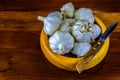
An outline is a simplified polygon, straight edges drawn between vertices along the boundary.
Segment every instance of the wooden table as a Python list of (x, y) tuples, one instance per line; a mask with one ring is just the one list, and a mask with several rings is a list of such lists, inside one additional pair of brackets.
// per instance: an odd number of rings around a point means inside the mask
[[(85, 71), (81, 74), (76, 73), (78, 72), (73, 72), (62, 70), (54, 66), (50, 63), (47, 60), (44, 56), (41, 50), (40, 45), (40, 36), (41, 30), (43, 27), (43, 23), (37, 20), (37, 16), (39, 15), (43, 16), (47, 16), (48, 13), (52, 11), (59, 10), (59, 8), (65, 3), (70, 1), (66, 0), (68, 1), (60, 0), (55, 0), (57, 1), (51, 0), (52, 1), (47, 0), (41, 1), (43, 0), (0, 0), (0, 80), (120, 80), (120, 28), (120, 24), (117, 27), (117, 28), (110, 37), (110, 47), (106, 57), (104, 59), (100, 64), (93, 68), (89, 70)], [(116, 0), (110, 1), (112, 0), (89, 0), (91, 1), (83, 0), (79, 0), (81, 1), (75, 0), (69, 0), (72, 1), (75, 6), (75, 8), (84, 7), (88, 7), (94, 10), (94, 14), (101, 18), (105, 24), (107, 26), (111, 24), (115, 21), (117, 21), (120, 23), (120, 7), (119, 2)]]

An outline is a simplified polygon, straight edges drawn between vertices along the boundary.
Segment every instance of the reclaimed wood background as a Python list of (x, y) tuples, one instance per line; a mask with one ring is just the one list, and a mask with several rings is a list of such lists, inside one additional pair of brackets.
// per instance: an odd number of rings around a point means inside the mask
[[(0, 0), (0, 80), (120, 80), (120, 30), (120, 2), (117, 0)], [(85, 71), (81, 74), (76, 73), (78, 72), (73, 72), (62, 70), (58, 68), (57, 68), (47, 61), (42, 52), (40, 46), (39, 37), (40, 39), (40, 34), (43, 24), (43, 23), (37, 20), (37, 15), (46, 16), (49, 12), (59, 10), (61, 6), (68, 2), (72, 2), (75, 6), (75, 8), (84, 7), (88, 7), (94, 10), (94, 14), (98, 16), (104, 22), (106, 26), (108, 26), (115, 21), (119, 21), (119, 24), (117, 28), (110, 37), (110, 47), (106, 57), (104, 59), (100, 64), (89, 70)]]

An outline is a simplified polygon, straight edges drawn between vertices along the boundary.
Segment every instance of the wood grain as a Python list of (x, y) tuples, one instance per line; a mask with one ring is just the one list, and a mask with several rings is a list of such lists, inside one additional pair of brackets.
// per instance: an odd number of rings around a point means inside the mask
[[(17, 12), (13, 11), (13, 12), (8, 11), (4, 12), (6, 11), (1, 11), (0, 14), (0, 30), (14, 30), (29, 31), (41, 31), (41, 30), (43, 26), (43, 22), (42, 22), (38, 20), (37, 19), (37, 18), (39, 15), (45, 17), (49, 14), (47, 13), (50, 13), (50, 11), (42, 11), (26, 12)], [(94, 15), (98, 16), (104, 23), (107, 27), (115, 21), (116, 21), (120, 22), (120, 13), (113, 12), (109, 13), (111, 12), (108, 12), (94, 11)], [(116, 27), (118, 28), (114, 31), (116, 32), (119, 32), (120, 31), (120, 27)], [(120, 26), (120, 24), (117, 25)]]
[(88, 7), (94, 10), (102, 11), (113, 12), (119, 12), (120, 10), (119, 0), (0, 0), (0, 10), (3, 11), (49, 11), (47, 10), (52, 11), (59, 10), (62, 5), (68, 2), (72, 2), (75, 6), (75, 8), (86, 7)]
[(39, 41), (41, 29), (43, 28), (43, 23), (37, 20), (37, 16), (39, 15), (43, 16), (47, 16), (48, 13), (52, 11), (59, 10), (59, 9), (64, 3), (72, 1), (76, 8), (83, 7), (83, 6), (88, 7), (94, 10), (94, 14), (100, 18), (104, 23), (107, 27), (115, 21), (117, 21), (120, 23), (120, 8), (119, 1), (117, 0), (65, 0), (67, 1), (61, 0), (55, 0), (57, 1), (51, 0), (52, 1), (46, 0), (0, 0), (0, 80), (119, 80), (120, 78), (120, 49), (119, 44), (120, 46), (120, 35), (119, 37), (120, 31), (120, 25), (119, 23), (117, 27), (117, 28), (110, 37), (110, 47), (108, 52), (107, 55), (102, 62), (93, 68), (83, 72), (82, 74), (78, 74), (77, 72), (74, 72), (62, 70), (54, 66), (50, 63), (48, 61), (44, 56), (41, 50), (40, 43)]
[(120, 41), (120, 37), (118, 36), (119, 32), (115, 32), (112, 34), (110, 40), (111, 38), (110, 48), (108, 53), (104, 60), (98, 65), (95, 67), (89, 70), (82, 73), (83, 74), (79, 74), (76, 72), (72, 72), (59, 69), (54, 66), (47, 61), (42, 52), (39, 45), (39, 32), (24, 31), (0, 31), (0, 38), (1, 36), (0, 43), (0, 64), (1, 64), (0, 69), (1, 67), (0, 73), (1, 77), (0, 75), (1, 80), (42, 80), (50, 80), (50, 79), (54, 80), (58, 79), (59, 80), (65, 80), (67, 79), (72, 80), (79, 79), (83, 79), (88, 80), (86, 79), (99, 80), (119, 80), (120, 76), (120, 65), (119, 56), (120, 58), (119, 52), (120, 48), (119, 46)]

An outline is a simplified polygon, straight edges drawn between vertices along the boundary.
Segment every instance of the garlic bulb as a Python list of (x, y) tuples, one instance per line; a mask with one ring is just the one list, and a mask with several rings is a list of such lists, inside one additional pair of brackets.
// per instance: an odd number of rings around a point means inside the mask
[(51, 12), (48, 16), (48, 17), (52, 17), (56, 16), (61, 20), (62, 20), (62, 16), (60, 12), (56, 11), (55, 12)]
[(60, 54), (64, 54), (70, 52), (70, 51), (73, 47), (74, 43), (74, 40), (72, 36), (67, 32), (60, 31), (56, 31), (49, 39), (49, 43), (50, 47), (51, 48), (53, 52)]
[(89, 43), (75, 43), (74, 47), (72, 51), (73, 54), (77, 55), (77, 57), (82, 57), (83, 56), (90, 50), (91, 46)]
[(94, 17), (92, 13), (92, 10), (88, 8), (80, 8), (75, 12), (74, 16), (76, 20), (86, 20), (91, 23), (94, 23)]
[(89, 24), (93, 29), (92, 33), (93, 31), (93, 39), (95, 39), (100, 35), (101, 31), (100, 27), (96, 24)]
[(63, 20), (60, 27), (60, 31), (64, 31), (71, 32), (72, 27), (75, 23), (75, 19), (67, 18)]
[(88, 21), (82, 21), (84, 20), (80, 21), (77, 21), (73, 27), (72, 32), (72, 34), (78, 42), (86, 43), (90, 43), (92, 39), (92, 34), (93, 36), (92, 31), (92, 27), (90, 27)]
[(70, 2), (62, 6), (61, 10), (60, 8), (62, 15), (63, 13), (64, 18), (68, 17), (72, 18), (74, 14), (74, 7), (72, 3)]
[(47, 35), (51, 35), (57, 31), (62, 21), (62, 17), (61, 13), (56, 11), (57, 12), (52, 12), (49, 14), (47, 14), (49, 15), (45, 18), (41, 16), (38, 16), (38, 19), (44, 22), (44, 30)]

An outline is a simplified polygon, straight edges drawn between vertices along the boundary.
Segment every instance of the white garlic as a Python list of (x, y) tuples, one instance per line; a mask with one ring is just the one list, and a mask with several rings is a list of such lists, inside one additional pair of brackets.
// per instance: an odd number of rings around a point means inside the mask
[(74, 16), (76, 20), (86, 20), (91, 23), (94, 23), (94, 17), (91, 9), (87, 8), (80, 8), (76, 11), (75, 12)]
[(60, 54), (64, 54), (70, 52), (70, 51), (73, 47), (74, 43), (74, 39), (73, 38), (70, 34), (70, 33), (62, 31), (57, 31), (49, 38), (49, 42), (50, 48), (51, 48), (53, 52)]
[(68, 17), (72, 18), (74, 14), (74, 7), (72, 3), (70, 2), (68, 3), (67, 3), (64, 5), (63, 5), (61, 9), (60, 8), (62, 15), (63, 13), (64, 18)]
[(76, 21), (74, 20), (76, 19), (67, 18), (63, 20), (60, 27), (60, 31), (64, 31), (71, 32), (71, 30)]
[(78, 42), (86, 43), (84, 42), (88, 43), (91, 43), (92, 38), (92, 34), (93, 35), (91, 31), (89, 31), (89, 25), (88, 21), (77, 21), (73, 27), (72, 32), (72, 34)]
[(57, 12), (52, 12), (49, 14), (47, 14), (49, 15), (45, 18), (41, 16), (38, 16), (38, 19), (44, 22), (44, 30), (47, 35), (51, 35), (57, 31), (60, 26), (60, 25), (62, 21), (62, 17), (61, 13), (56, 11)]
[(91, 46), (89, 43), (75, 43), (74, 47), (72, 51), (73, 54), (77, 55), (77, 57), (82, 57), (83, 56), (90, 50)]
[(101, 31), (100, 27), (96, 24), (90, 24), (90, 26), (91, 26), (93, 30), (92, 29), (93, 35), (93, 39), (95, 39), (100, 35)]

